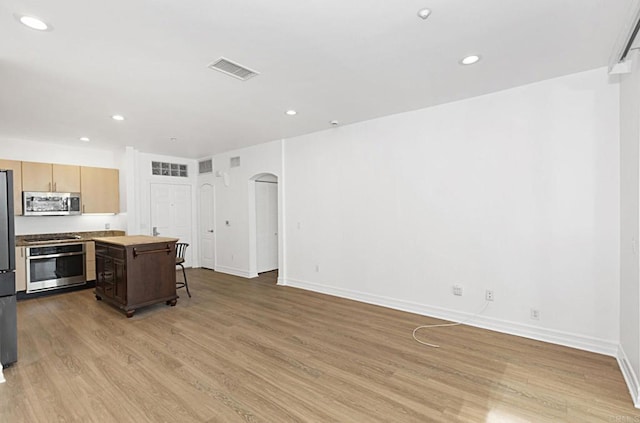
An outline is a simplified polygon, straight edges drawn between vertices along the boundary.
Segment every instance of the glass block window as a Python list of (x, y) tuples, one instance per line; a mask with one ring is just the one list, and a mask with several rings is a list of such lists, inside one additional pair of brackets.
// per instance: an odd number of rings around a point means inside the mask
[(152, 161), (152, 175), (168, 176), (179, 177), (188, 177), (187, 165), (183, 164), (160, 162)]

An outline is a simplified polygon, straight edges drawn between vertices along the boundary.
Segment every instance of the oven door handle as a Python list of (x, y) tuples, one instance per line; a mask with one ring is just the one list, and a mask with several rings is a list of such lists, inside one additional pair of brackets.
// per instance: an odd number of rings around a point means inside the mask
[(27, 255), (27, 260), (42, 259), (53, 258), (70, 256), (79, 255), (85, 255), (85, 252), (70, 252), (68, 253), (58, 253), (46, 255), (39, 255), (31, 256)]

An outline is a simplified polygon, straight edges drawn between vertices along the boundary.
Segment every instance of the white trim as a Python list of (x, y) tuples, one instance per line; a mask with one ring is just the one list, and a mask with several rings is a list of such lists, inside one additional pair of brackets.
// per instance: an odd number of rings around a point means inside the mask
[[(632, 69), (632, 59), (630, 58), (626, 58), (628, 59), (623, 62), (621, 62), (616, 64), (612, 66), (609, 72), (610, 75), (614, 75), (625, 74), (631, 73)], [(634, 52), (629, 52), (632, 53)]]
[[(275, 172), (259, 172), (250, 177), (248, 181), (248, 217), (249, 239), (249, 273), (255, 277), (260, 273), (272, 270), (280, 269), (280, 258), (283, 254), (280, 247), (282, 235), (281, 218), (282, 205), (279, 198), (281, 191), (280, 183), (281, 179)], [(277, 202), (277, 245), (278, 263), (276, 268), (268, 270), (258, 270), (257, 221), (256, 184), (257, 180), (264, 176), (273, 176), (276, 180), (278, 201)]]
[(257, 274), (252, 274), (248, 271), (244, 269), (229, 267), (225, 266), (221, 266), (217, 265), (215, 270), (216, 272), (228, 274), (245, 278), (254, 278), (258, 276)]
[[(599, 339), (587, 336), (538, 327), (491, 317), (478, 316), (466, 323), (468, 325), (523, 337), (570, 347), (616, 357), (618, 350), (618, 344), (612, 341)], [(293, 287), (336, 296), (427, 316), (452, 321), (464, 321), (474, 314), (454, 310), (365, 293), (309, 282), (288, 278), (283, 284)]]
[(286, 218), (286, 183), (287, 183), (285, 175), (285, 139), (280, 139), (280, 166), (278, 178), (278, 261), (278, 285), (282, 285), (286, 284), (286, 262), (287, 252), (286, 247), (287, 243)]
[(0, 384), (6, 382), (6, 379), (4, 378), (2, 369), (3, 369), (2, 365), (0, 365)]
[(627, 385), (633, 401), (636, 408), (640, 408), (640, 385), (638, 379), (631, 366), (622, 345), (619, 345), (616, 357), (621, 371)]

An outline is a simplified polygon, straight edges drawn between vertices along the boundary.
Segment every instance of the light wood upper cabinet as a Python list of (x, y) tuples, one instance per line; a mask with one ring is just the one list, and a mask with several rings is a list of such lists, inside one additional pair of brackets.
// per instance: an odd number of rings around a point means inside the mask
[(46, 192), (52, 190), (52, 164), (46, 163), (26, 162), (22, 162), (23, 190), (28, 191)]
[(119, 171), (115, 169), (87, 167), (81, 167), (80, 176), (81, 181), (82, 213), (119, 213), (120, 209), (119, 186)]
[(13, 170), (13, 180), (14, 202), (14, 215), (22, 215), (22, 166), (20, 161), (6, 160), (0, 159), (0, 169), (8, 169)]
[(80, 192), (81, 187), (80, 180), (80, 167), (78, 166), (31, 162), (22, 162), (22, 191), (50, 192)]
[(75, 193), (80, 192), (81, 188), (80, 166), (66, 165), (52, 164), (52, 173), (53, 177), (52, 179), (55, 192), (68, 192)]

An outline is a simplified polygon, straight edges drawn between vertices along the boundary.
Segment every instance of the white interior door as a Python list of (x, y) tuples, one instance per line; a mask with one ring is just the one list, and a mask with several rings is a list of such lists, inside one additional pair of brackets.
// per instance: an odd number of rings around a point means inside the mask
[(257, 272), (259, 273), (274, 270), (278, 268), (278, 204), (277, 183), (256, 181), (256, 231), (257, 257)]
[[(179, 185), (152, 183), (150, 196), (151, 206), (151, 219), (152, 235), (178, 238), (180, 242), (185, 242), (191, 244), (191, 235), (192, 231), (191, 216), (191, 185)], [(188, 248), (185, 260), (185, 266), (191, 266), (191, 248)]]
[(199, 190), (199, 198), (200, 202), (199, 215), (200, 223), (199, 227), (200, 237), (200, 252), (201, 256), (200, 261), (201, 266), (210, 269), (215, 269), (215, 243), (214, 220), (214, 197), (213, 186), (209, 184), (203, 184)]

